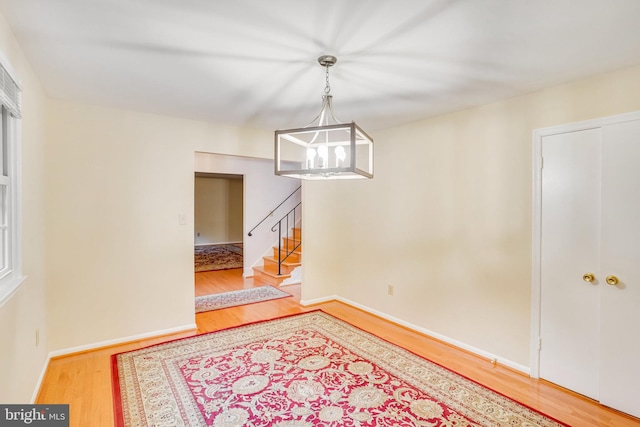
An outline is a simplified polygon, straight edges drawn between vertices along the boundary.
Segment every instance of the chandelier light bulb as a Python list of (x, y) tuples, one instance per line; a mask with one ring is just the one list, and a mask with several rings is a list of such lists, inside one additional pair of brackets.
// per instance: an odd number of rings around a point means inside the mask
[(320, 145), (317, 150), (319, 158), (318, 167), (322, 168), (326, 168), (328, 165), (328, 149), (326, 145)]
[(342, 167), (346, 158), (346, 152), (343, 146), (337, 146), (335, 149), (336, 163), (336, 167)]
[(313, 148), (308, 148), (306, 153), (307, 157), (307, 168), (309, 169), (313, 169), (314, 165), (314, 159), (316, 156), (316, 150)]

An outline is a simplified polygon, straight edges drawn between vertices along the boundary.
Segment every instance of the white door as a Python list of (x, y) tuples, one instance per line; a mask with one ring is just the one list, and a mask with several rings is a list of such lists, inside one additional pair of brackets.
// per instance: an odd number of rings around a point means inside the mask
[(548, 380), (594, 399), (598, 399), (598, 368), (599, 278), (592, 282), (584, 282), (583, 275), (590, 273), (595, 274), (599, 271), (600, 175), (600, 129), (587, 130), (543, 137), (542, 152), (544, 163), (542, 174), (542, 217), (541, 260), (541, 331), (540, 376)]
[[(600, 399), (601, 403), (640, 417), (640, 120), (603, 127), (602, 162), (602, 237), (601, 249), (602, 261), (601, 307), (600, 372), (601, 384)], [(619, 285), (609, 285), (605, 283), (606, 276), (617, 276)]]
[[(640, 417), (640, 120), (594, 127), (590, 129), (544, 136), (541, 140), (543, 163), (541, 187), (540, 285), (540, 333), (539, 372), (541, 377), (595, 399), (604, 404)], [(589, 273), (595, 278), (590, 282)]]

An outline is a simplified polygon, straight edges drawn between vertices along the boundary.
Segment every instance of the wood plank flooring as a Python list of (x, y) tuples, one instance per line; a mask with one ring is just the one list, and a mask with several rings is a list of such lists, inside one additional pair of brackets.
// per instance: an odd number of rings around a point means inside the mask
[[(444, 366), (531, 407), (573, 426), (583, 427), (594, 426), (621, 427), (640, 426), (640, 420), (605, 407), (593, 401), (542, 380), (533, 380), (522, 374), (501, 366), (494, 366), (487, 360), (420, 334), (339, 302), (330, 302), (311, 307), (300, 307), (300, 284), (280, 288), (285, 291), (292, 293), (293, 297), (202, 313), (196, 315), (197, 333), (203, 333), (252, 322), (318, 309), (322, 310)], [(62, 357), (51, 360), (36, 402), (45, 404), (70, 403), (70, 426), (75, 427), (98, 427), (114, 425), (111, 387), (110, 355), (139, 348), (176, 338), (194, 335), (194, 331), (143, 340)], [(258, 286), (252, 279), (242, 279), (242, 268), (212, 272), (196, 273), (196, 296)]]

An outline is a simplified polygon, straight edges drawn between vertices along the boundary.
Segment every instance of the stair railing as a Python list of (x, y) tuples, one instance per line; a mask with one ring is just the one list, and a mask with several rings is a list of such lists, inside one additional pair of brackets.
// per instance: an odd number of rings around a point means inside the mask
[[(273, 209), (255, 226), (248, 232), (248, 236), (251, 237), (254, 230), (255, 230), (270, 217), (273, 216), (274, 212), (288, 200), (297, 192), (301, 189), (301, 186), (299, 186), (277, 206)], [(272, 231), (276, 231), (274, 230), (272, 229)]]
[[(288, 258), (292, 254), (301, 246), (301, 240), (297, 239), (296, 238), (294, 227), (300, 226), (299, 222), (301, 221), (301, 202), (300, 202), (291, 210), (270, 229), (274, 232), (278, 230), (278, 275), (281, 275), (281, 266)], [(283, 227), (285, 231), (285, 235), (283, 237)]]

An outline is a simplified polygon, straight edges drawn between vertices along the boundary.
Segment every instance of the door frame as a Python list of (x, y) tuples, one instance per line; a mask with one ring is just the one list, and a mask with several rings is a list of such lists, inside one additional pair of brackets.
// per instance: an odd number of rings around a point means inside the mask
[(542, 171), (543, 167), (542, 148), (542, 138), (548, 136), (598, 128), (608, 125), (631, 121), (640, 120), (640, 111), (621, 114), (544, 128), (533, 129), (533, 190), (532, 213), (532, 258), (531, 299), (530, 364), (530, 377), (539, 378), (540, 351), (541, 339), (540, 335), (541, 323), (541, 249), (542, 229), (541, 225), (542, 217)]

